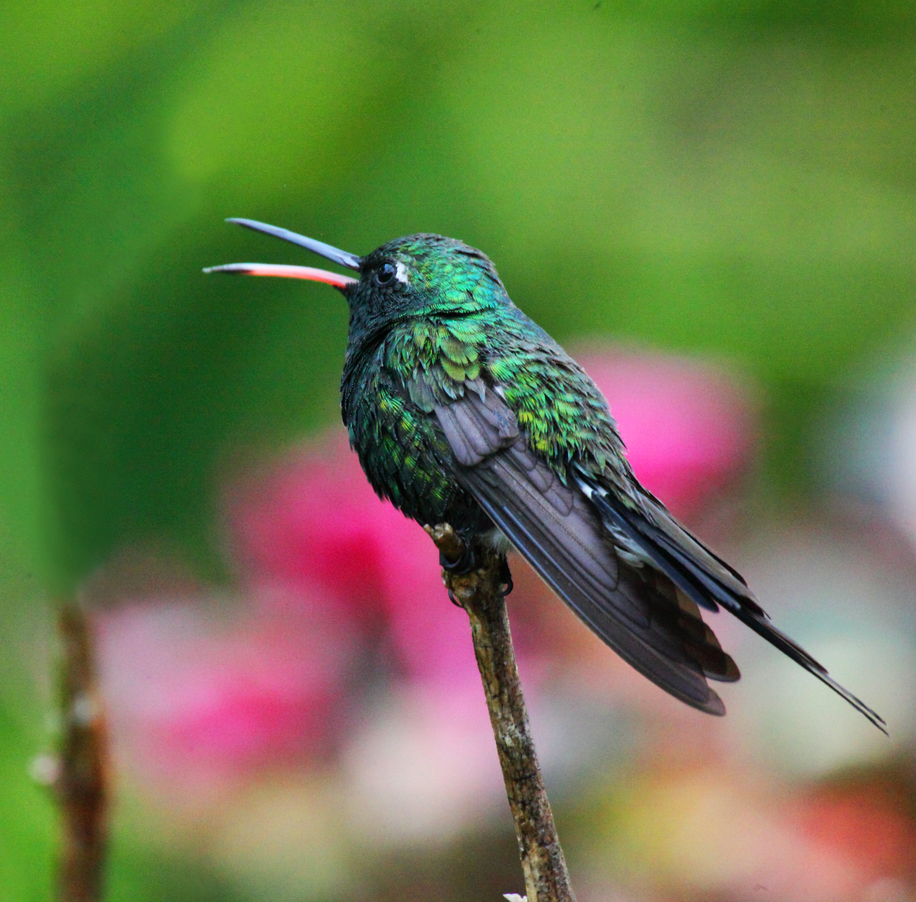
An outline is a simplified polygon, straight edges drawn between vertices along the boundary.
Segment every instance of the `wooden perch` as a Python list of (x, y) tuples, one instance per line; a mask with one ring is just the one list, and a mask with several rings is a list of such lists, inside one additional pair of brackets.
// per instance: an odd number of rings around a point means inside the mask
[[(443, 578), (451, 598), (465, 609), (470, 620), (474, 650), (481, 676), (509, 802), (515, 825), (528, 902), (575, 902), (567, 869), (538, 763), (518, 673), (505, 602), (508, 569), (505, 557), (489, 548), (481, 546), (472, 549), (478, 568), (466, 573), (456, 573), (444, 568)], [(446, 562), (457, 562), (465, 551), (462, 540), (448, 524), (425, 527)]]
[(62, 834), (59, 867), (58, 902), (100, 902), (103, 892), (104, 868), (108, 837), (107, 792), (108, 773), (107, 732), (97, 687), (91, 630), (84, 609), (75, 602), (63, 604), (59, 614), (59, 629), (61, 645), (60, 694), (62, 733), (58, 770), (54, 786), (61, 810)]

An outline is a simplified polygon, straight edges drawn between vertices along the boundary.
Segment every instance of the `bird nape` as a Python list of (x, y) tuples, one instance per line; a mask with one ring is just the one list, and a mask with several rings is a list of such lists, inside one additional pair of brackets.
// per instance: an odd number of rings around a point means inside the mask
[(464, 566), (473, 566), (473, 548), (507, 539), (554, 591), (609, 646), (650, 680), (687, 704), (712, 714), (724, 714), (724, 705), (707, 680), (736, 681), (740, 673), (699, 612), (725, 609), (823, 682), (886, 733), (884, 719), (829, 676), (825, 668), (772, 624), (741, 576), (672, 517), (662, 503), (636, 481), (606, 400), (581, 367), (544, 331), (512, 303), (490, 259), (465, 243), (429, 233), (394, 239), (362, 258), (284, 229), (245, 219), (228, 221), (298, 244), (356, 273), (355, 277), (303, 266), (245, 263), (213, 267), (204, 271), (288, 277), (324, 282), (340, 290), (349, 302), (349, 335), (341, 388), (343, 420), (367, 478), (377, 493), (420, 524), (450, 523), (471, 550)]

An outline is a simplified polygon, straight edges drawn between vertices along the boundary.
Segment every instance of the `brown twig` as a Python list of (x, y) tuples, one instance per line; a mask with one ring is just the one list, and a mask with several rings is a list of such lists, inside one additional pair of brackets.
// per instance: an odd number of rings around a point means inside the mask
[(100, 902), (103, 891), (103, 876), (108, 834), (107, 805), (107, 733), (97, 686), (91, 631), (85, 611), (76, 602), (63, 604), (59, 614), (59, 629), (61, 640), (61, 690), (62, 736), (55, 787), (61, 809), (62, 831), (59, 866), (58, 902)]
[[(475, 653), (483, 684), (510, 807), (514, 818), (528, 902), (575, 902), (569, 877), (537, 759), (519, 678), (504, 597), (507, 569), (505, 557), (488, 548), (478, 547), (473, 549), (478, 568), (466, 573), (442, 572), (451, 598), (464, 607), (469, 616)], [(462, 540), (447, 524), (425, 527), (446, 561), (458, 561), (463, 550)]]

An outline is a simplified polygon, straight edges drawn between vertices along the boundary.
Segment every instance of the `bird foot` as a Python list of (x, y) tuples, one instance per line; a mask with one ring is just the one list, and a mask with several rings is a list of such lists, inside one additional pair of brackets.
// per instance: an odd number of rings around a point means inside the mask
[(478, 568), (478, 561), (473, 544), (466, 540), (462, 539), (460, 552), (457, 557), (447, 556), (445, 552), (440, 551), (439, 558), (440, 565), (445, 572), (460, 575), (469, 573)]
[(500, 562), (500, 571), (501, 593), (505, 598), (513, 591), (514, 585), (507, 559), (503, 556)]
[[(488, 550), (481, 545), (477, 536), (460, 533), (447, 526), (424, 526), (439, 548), (439, 562), (444, 575), (465, 576), (487, 565)], [(499, 554), (497, 578), (500, 594), (505, 597), (512, 592), (514, 586), (507, 559), (504, 554)], [(448, 592), (451, 602), (459, 607), (464, 607), (450, 587)]]

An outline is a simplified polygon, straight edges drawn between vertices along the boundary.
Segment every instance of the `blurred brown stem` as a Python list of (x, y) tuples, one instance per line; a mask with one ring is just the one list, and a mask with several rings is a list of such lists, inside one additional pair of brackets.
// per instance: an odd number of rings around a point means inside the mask
[[(483, 684), (510, 807), (514, 818), (528, 902), (575, 902), (567, 869), (538, 763), (520, 683), (504, 597), (507, 566), (504, 557), (488, 548), (474, 548), (478, 568), (468, 573), (442, 572), (451, 598), (463, 607), (469, 616), (475, 653)], [(463, 550), (462, 540), (447, 523), (426, 528), (446, 561), (458, 561)]]
[(60, 684), (62, 731), (58, 773), (55, 786), (61, 810), (62, 831), (59, 866), (58, 902), (98, 902), (102, 899), (104, 868), (108, 834), (107, 801), (107, 733), (97, 686), (92, 636), (86, 611), (76, 602), (67, 602), (61, 607), (58, 620), (61, 645)]

